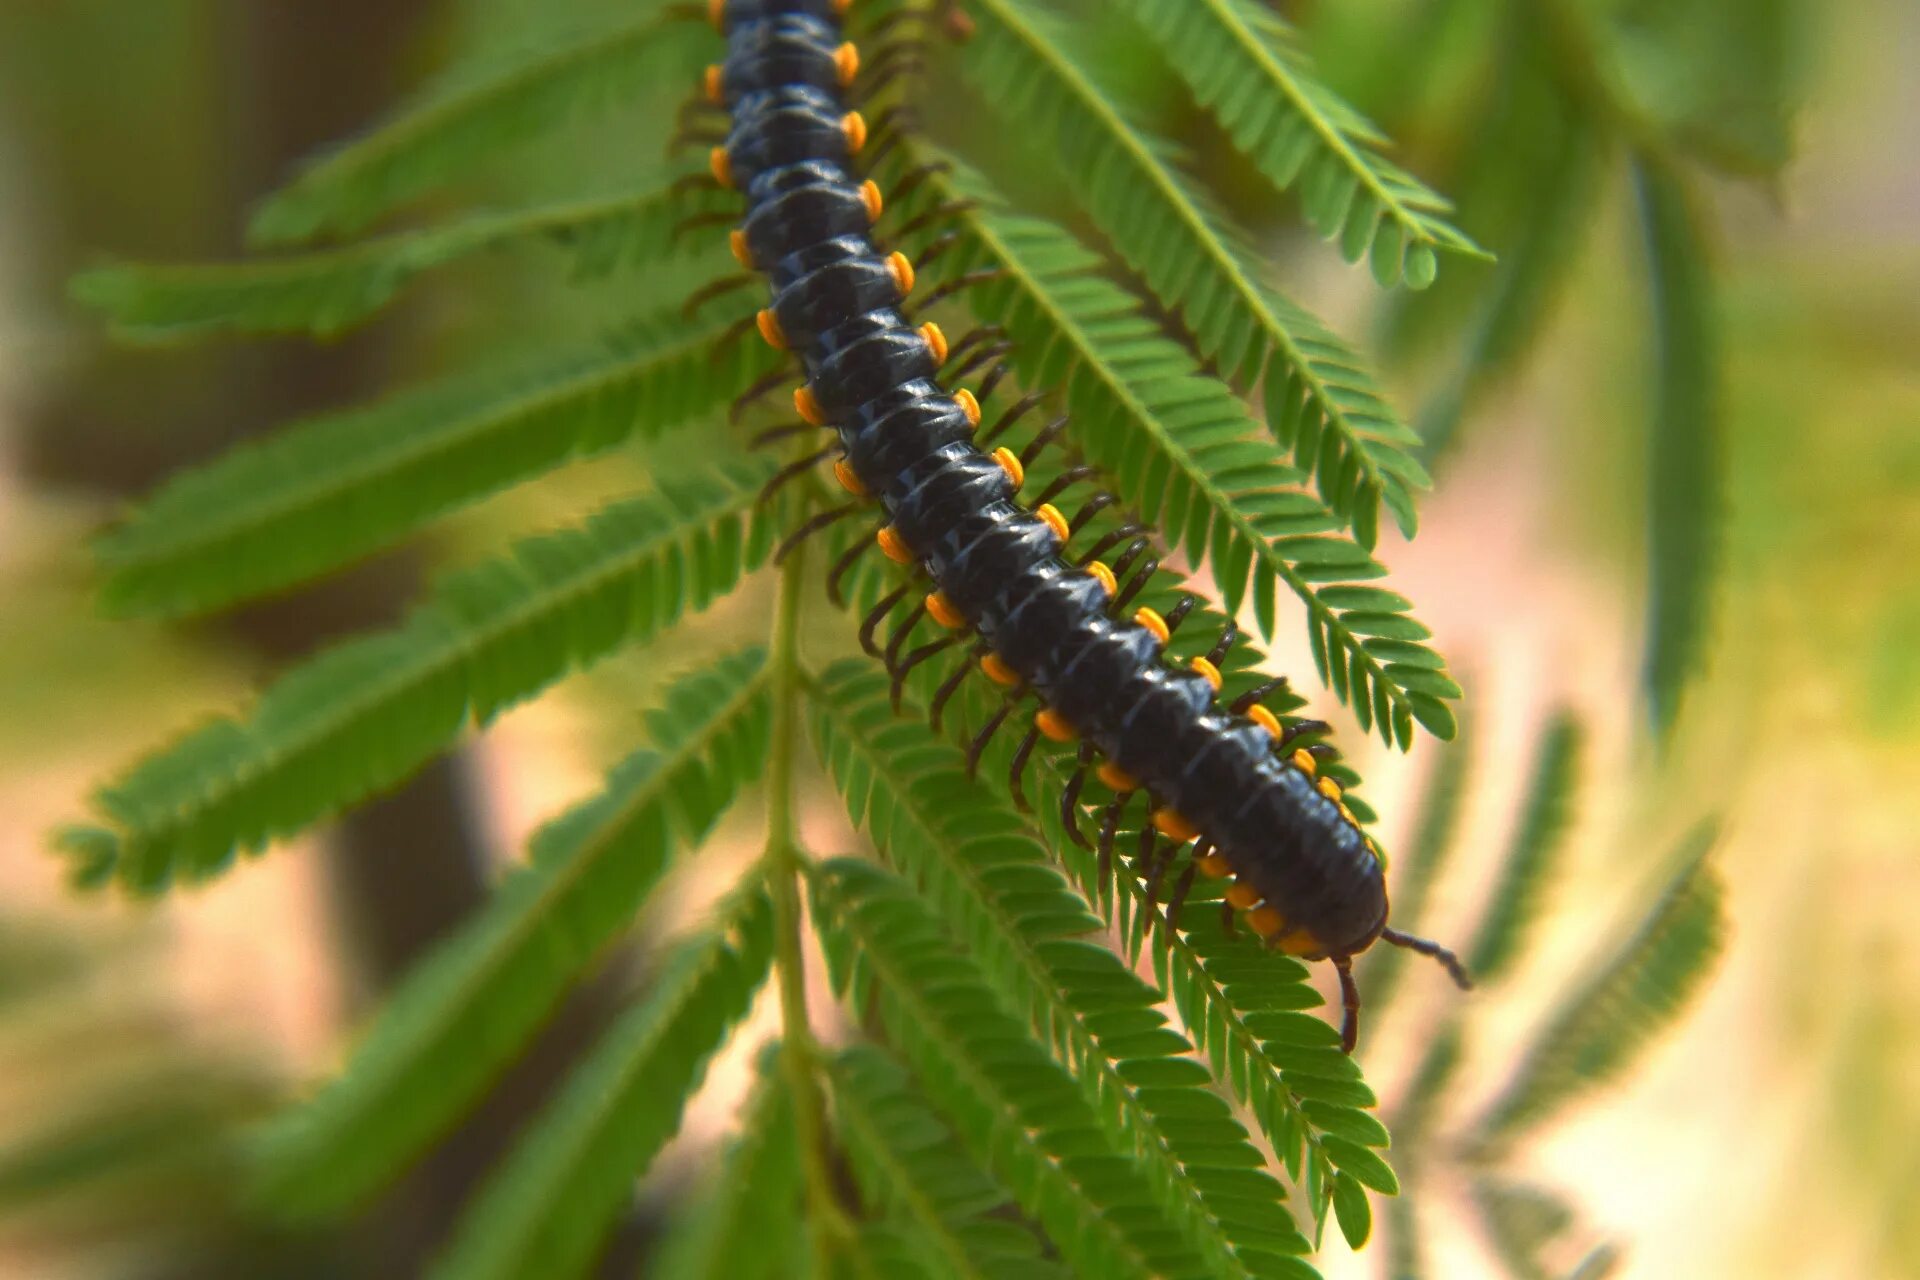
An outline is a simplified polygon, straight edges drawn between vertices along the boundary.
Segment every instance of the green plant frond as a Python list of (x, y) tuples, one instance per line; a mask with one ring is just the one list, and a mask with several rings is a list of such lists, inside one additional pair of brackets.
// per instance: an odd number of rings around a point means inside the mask
[(507, 211), (475, 214), (441, 226), (393, 234), (335, 249), (294, 256), (230, 263), (169, 266), (114, 264), (88, 270), (73, 280), (73, 298), (105, 314), (117, 337), (143, 343), (179, 341), (219, 334), (311, 334), (329, 338), (355, 327), (389, 305), (417, 276), (484, 252), (542, 241), (559, 245), (573, 257), (579, 278), (597, 277), (649, 265), (686, 252), (673, 239), (674, 224), (688, 215), (737, 206), (737, 197), (712, 191), (655, 189)]
[(1592, 1248), (1566, 1276), (1564, 1280), (1605, 1280), (1616, 1272), (1625, 1260), (1624, 1251), (1617, 1243), (1604, 1241)]
[(1471, 1181), (1471, 1195), (1492, 1251), (1513, 1280), (1554, 1280), (1554, 1273), (1541, 1256), (1576, 1224), (1575, 1211), (1563, 1198), (1543, 1188), (1510, 1179), (1483, 1174)]
[(1530, 781), (1511, 847), (1503, 860), (1499, 877), (1466, 963), (1480, 986), (1491, 986), (1506, 974), (1523, 951), (1528, 934), (1544, 907), (1544, 897), (1559, 869), (1578, 785), (1584, 735), (1578, 720), (1565, 711), (1552, 718), (1536, 751)]
[(1675, 723), (1685, 685), (1703, 663), (1720, 560), (1721, 522), (1725, 490), (1726, 450), (1719, 408), (1717, 337), (1707, 248), (1682, 175), (1658, 158), (1640, 155), (1633, 166), (1642, 229), (1647, 248), (1657, 367), (1654, 414), (1650, 425), (1648, 479), (1649, 602), (1641, 681), (1655, 733), (1664, 737)]
[(1022, 1013), (1075, 1072), (1114, 1141), (1126, 1145), (1151, 1178), (1164, 1210), (1219, 1276), (1265, 1275), (1280, 1257), (1308, 1250), (1284, 1207), (1285, 1188), (1261, 1171), (1261, 1158), (1227, 1107), (1209, 1091), (1209, 1074), (1155, 1006), (1164, 998), (1104, 948), (1076, 938), (1101, 923), (1045, 860), (1045, 853), (1005, 802), (964, 774), (961, 756), (916, 720), (895, 716), (889, 705), (886, 679), (864, 662), (854, 660), (828, 672), (819, 682), (814, 727), (820, 752), (857, 825), (935, 904), (1010, 1007)]
[(778, 514), (756, 503), (767, 467), (740, 466), (663, 482), (657, 493), (613, 505), (575, 529), (523, 540), (510, 554), (444, 577), (401, 626), (340, 644), (285, 674), (244, 719), (219, 718), (149, 757), (98, 791), (94, 801), (111, 826), (82, 829), (67, 841), (96, 873), (103, 863), (134, 891), (157, 892), (173, 882), (220, 874), (240, 850), (250, 852), (402, 780), (462, 732), (623, 645), (644, 641), (726, 592), (769, 555)]
[[(1390, 869), (1393, 920), (1396, 928), (1417, 933), (1423, 928), (1423, 915), (1433, 888), (1455, 849), (1455, 838), (1468, 794), (1472, 765), (1472, 735), (1464, 733), (1439, 753), (1419, 800), (1417, 825), (1409, 842), (1395, 852)], [(1383, 1010), (1390, 1006), (1410, 958), (1402, 948), (1378, 945), (1367, 952), (1355, 966), (1355, 975), (1376, 1025)]]
[(1430, 482), (1408, 449), (1419, 441), (1389, 406), (1359, 356), (1313, 316), (1262, 282), (1258, 263), (1176, 170), (1158, 143), (1129, 120), (1067, 53), (1046, 15), (1010, 0), (979, 0), (967, 10), (979, 29), (962, 54), (962, 67), (982, 93), (1020, 132), (1047, 143), (1070, 192), (1165, 306), (1182, 316), (1200, 347), (1242, 392), (1262, 382), (1268, 425), (1303, 471), (1314, 473), (1322, 497), (1370, 545), (1383, 503), (1409, 536), (1416, 524), (1412, 492)]
[(484, 909), (406, 977), (339, 1078), (267, 1129), (257, 1151), (265, 1195), (282, 1211), (301, 1216), (335, 1214), (387, 1182), (468, 1109), (546, 1020), (562, 997), (631, 919), (669, 867), (674, 853), (701, 841), (743, 786), (757, 777), (766, 752), (771, 710), (763, 654), (753, 650), (721, 660), (676, 685), (652, 723), (657, 743), (614, 768), (602, 792), (535, 833), (528, 863), (508, 876)]
[(676, 1216), (675, 1225), (646, 1273), (657, 1280), (785, 1280), (804, 1247), (801, 1214), (802, 1176), (791, 1099), (777, 1061), (781, 1046), (776, 1041), (761, 1049), (755, 1090), (741, 1109), (737, 1136), (728, 1147), (706, 1197)]
[(1010, 1197), (978, 1168), (946, 1127), (914, 1091), (903, 1070), (877, 1048), (859, 1045), (843, 1052), (828, 1069), (837, 1131), (869, 1205), (897, 1213), (914, 1228), (909, 1237), (930, 1260), (929, 1271), (956, 1280), (1066, 1280), (1069, 1274), (1058, 1263), (1042, 1256), (1041, 1243), (1018, 1220), (1009, 1220)]
[(1250, 0), (1200, 0), (1182, 5), (1148, 0), (1121, 0), (1121, 6), (1151, 35), (1200, 103), (1212, 111), (1239, 148), (1278, 190), (1297, 188), (1307, 217), (1320, 236), (1337, 240), (1350, 263), (1367, 256), (1376, 279), (1388, 287), (1403, 280), (1417, 290), (1433, 282), (1441, 250), (1484, 257), (1484, 252), (1445, 220), (1451, 204), (1378, 153), (1386, 138), (1315, 76), (1288, 23)]
[(605, 1236), (629, 1202), (635, 1181), (678, 1129), (685, 1104), (700, 1085), (711, 1057), (745, 1014), (768, 973), (773, 951), (773, 915), (763, 878), (756, 869), (730, 894), (708, 926), (677, 945), (650, 980), (640, 1001), (605, 1033), (466, 1208), (446, 1249), (428, 1273), (434, 1280), (517, 1280), (522, 1277), (586, 1276)]
[[(1209, 1276), (1209, 1267), (1162, 1212), (1146, 1174), (1116, 1146), (1073, 1078), (1009, 1013), (972, 959), (942, 929), (929, 907), (906, 883), (870, 863), (840, 859), (817, 868), (812, 901), (836, 990), (860, 1004), (874, 996), (892, 1042), (904, 1053), (924, 1094), (956, 1129), (964, 1143), (1041, 1227), (1077, 1275), (1124, 1278)], [(1304, 1264), (1290, 1274), (1312, 1276)]]
[(1260, 627), (1270, 638), (1277, 624), (1277, 586), (1282, 583), (1302, 601), (1323, 677), (1390, 744), (1409, 745), (1415, 721), (1440, 737), (1452, 736), (1454, 717), (1445, 701), (1460, 695), (1404, 596), (1367, 583), (1386, 574), (1385, 568), (1341, 530), (1341, 521), (1301, 487), (1304, 479), (1258, 431), (1243, 403), (1225, 385), (1202, 375), (1189, 354), (1161, 333), (1130, 295), (1098, 276), (1099, 258), (1053, 224), (1008, 213), (978, 178), (959, 169), (924, 182), (927, 202), (964, 199), (974, 206), (952, 220), (965, 237), (939, 267), (950, 279), (979, 268), (1001, 271), (1002, 278), (968, 289), (968, 302), (984, 322), (999, 325), (1014, 339), (1014, 362), (1028, 386), (1063, 386), (1075, 442), (1114, 479), (1117, 490), (1195, 564), (1205, 559), (1231, 613), (1251, 596)]
[(462, 505), (569, 461), (702, 420), (774, 366), (763, 344), (742, 342), (716, 360), (712, 344), (742, 312), (715, 308), (715, 318), (691, 324), (663, 316), (632, 326), (596, 350), (574, 353), (536, 369), (451, 379), (360, 410), (314, 419), (176, 476), (98, 544), (108, 606), (122, 612), (179, 615), (208, 611), (297, 583), (378, 550)]
[[(1107, 920), (1125, 937), (1135, 960), (1153, 932), (1152, 958), (1158, 987), (1172, 995), (1188, 1033), (1211, 1062), (1213, 1075), (1244, 1101), (1295, 1179), (1329, 1188), (1342, 1168), (1385, 1195), (1397, 1190), (1397, 1179), (1375, 1149), (1388, 1145), (1387, 1130), (1365, 1110), (1376, 1102), (1353, 1059), (1340, 1051), (1335, 1028), (1306, 1012), (1322, 1003), (1303, 963), (1269, 952), (1242, 929), (1229, 937), (1220, 920), (1223, 883), (1201, 879), (1192, 884), (1177, 934), (1166, 931), (1164, 912), (1136, 869), (1104, 874), (1096, 854), (1069, 841), (1055, 802), (1078, 763), (1072, 751), (1036, 751), (1030, 762), (1038, 804), (1030, 821), (1087, 894), (1097, 900)], [(1198, 611), (1174, 638), (1174, 658), (1207, 650), (1222, 618)], [(1258, 654), (1242, 644), (1229, 654), (1223, 674), (1228, 697), (1259, 683)], [(981, 760), (984, 777), (1000, 777), (1009, 769), (1015, 746), (1006, 736), (991, 742)], [(1124, 854), (1137, 849), (1142, 812), (1137, 810), (1119, 825), (1115, 848)], [(1081, 792), (1083, 804), (1102, 805), (1113, 797), (1096, 779), (1088, 779)], [(1161, 877), (1157, 896), (1164, 901), (1183, 868), (1180, 857)], [(976, 687), (975, 721), (1000, 694)], [(1283, 717), (1301, 702), (1277, 695), (1268, 701)], [(1330, 1207), (1322, 1196), (1309, 1205), (1318, 1219)], [(1352, 771), (1333, 761), (1326, 771), (1351, 779)], [(1098, 823), (1082, 821), (1088, 835)]]
[(1681, 868), (1624, 946), (1550, 1016), (1514, 1074), (1476, 1128), (1483, 1146), (1495, 1151), (1553, 1118), (1577, 1097), (1620, 1076), (1662, 1029), (1671, 1024), (1703, 983), (1720, 952), (1725, 932), (1724, 889), (1709, 857), (1718, 834), (1711, 821), (1695, 829), (1682, 844)]
[(590, 113), (603, 112), (663, 82), (693, 83), (703, 62), (716, 48), (711, 29), (661, 13), (664, 0), (641, 0), (613, 22), (549, 33), (529, 47), (452, 70), (365, 135), (318, 158), (259, 207), (249, 226), (249, 238), (258, 246), (293, 245), (327, 235), (352, 234), (445, 181), (484, 163), (503, 149)]

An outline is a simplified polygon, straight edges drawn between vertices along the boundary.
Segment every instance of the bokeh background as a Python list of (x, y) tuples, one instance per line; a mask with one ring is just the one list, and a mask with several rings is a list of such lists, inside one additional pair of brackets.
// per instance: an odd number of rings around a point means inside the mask
[[(1516, 1167), (1579, 1209), (1569, 1260), (1612, 1240), (1622, 1276), (1808, 1278), (1920, 1274), (1920, 658), (1920, 10), (1908, 0), (1854, 0), (1796, 12), (1777, 62), (1797, 109), (1777, 136), (1750, 124), (1737, 86), (1687, 109), (1743, 146), (1698, 185), (1710, 238), (1723, 446), (1719, 569), (1707, 587), (1711, 641), (1670, 736), (1656, 744), (1638, 687), (1646, 596), (1646, 460), (1651, 377), (1642, 244), (1618, 164), (1598, 178), (1567, 277), (1512, 376), (1473, 401), (1437, 471), (1418, 541), (1383, 553), (1469, 691), (1462, 743), (1390, 758), (1347, 735), (1395, 846), (1448, 751), (1469, 758), (1455, 863), (1424, 922), (1443, 937), (1464, 935), (1496, 869), (1544, 726), (1570, 712), (1584, 736), (1565, 861), (1524, 970), (1479, 1001), (1446, 1109), (1467, 1117), (1490, 1095), (1545, 1013), (1616, 938), (1696, 822), (1716, 817), (1731, 931), (1713, 980), (1634, 1072), (1529, 1145)], [(364, 124), (450, 55), (512, 36), (526, 6), (498, 0), (0, 0), (0, 1274), (25, 1276), (410, 1275), (580, 1036), (619, 1001), (620, 969), (583, 994), (487, 1112), (377, 1209), (347, 1230), (294, 1238), (248, 1212), (223, 1136), (337, 1064), (354, 1025), (411, 959), (470, 908), (528, 831), (626, 751), (671, 653), (634, 653), (517, 713), (397, 795), (205, 888), (152, 907), (70, 893), (45, 835), (80, 810), (89, 784), (200, 715), (241, 704), (272, 671), (337, 635), (393, 617), (425, 573), (629, 485), (644, 455), (587, 463), (445, 522), (428, 543), (311, 592), (190, 628), (102, 618), (92, 602), (87, 536), (171, 468), (259, 431), (497, 346), (603, 321), (640, 293), (670, 301), (676, 281), (628, 279), (577, 291), (540, 263), (483, 258), (413, 293), (396, 317), (334, 345), (236, 344), (165, 352), (116, 349), (64, 294), (70, 273), (103, 254), (164, 261), (235, 256), (247, 207), (313, 149)], [(1445, 191), (1471, 176), (1474, 107), (1492, 93), (1463, 47), (1413, 41), (1438, 2), (1292, 4), (1328, 77), (1395, 133), (1401, 160)], [(1447, 268), (1461, 302), (1416, 343), (1358, 271), (1275, 216), (1286, 282), (1386, 362), (1387, 383), (1410, 412), (1440, 396), (1493, 268)], [(738, 1098), (744, 1052), (722, 1063), (680, 1143), (646, 1189), (606, 1274), (633, 1274)], [(1416, 972), (1366, 1050), (1368, 1071), (1389, 1101), (1406, 1085), (1452, 998), (1436, 975)], [(1464, 1184), (1441, 1162), (1417, 1187), (1436, 1276), (1497, 1275)], [(492, 180), (525, 194), (562, 188), (584, 158), (623, 162), (618, 118), (505, 160)], [(1462, 215), (1497, 252), (1536, 215), (1519, 198)], [(699, 621), (718, 636), (758, 631), (765, 597), (750, 594)], [(1670, 78), (1687, 84), (1737, 51), (1704, 37)], [(1375, 1275), (1380, 1251), (1354, 1260), (1330, 1244), (1329, 1274)], [(1280, 644), (1275, 661), (1309, 671), (1304, 645)], [(1443, 74), (1406, 78), (1429, 48)], [(820, 848), (842, 838), (822, 805)]]

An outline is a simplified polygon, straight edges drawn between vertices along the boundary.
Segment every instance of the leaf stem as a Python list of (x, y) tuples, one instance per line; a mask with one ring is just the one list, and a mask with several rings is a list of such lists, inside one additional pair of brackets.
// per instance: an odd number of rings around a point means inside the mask
[(815, 1079), (821, 1052), (812, 1032), (807, 1001), (799, 889), (803, 860), (795, 815), (793, 772), (801, 678), (797, 650), (806, 547), (803, 541), (787, 559), (781, 570), (770, 648), (773, 718), (767, 777), (767, 839), (762, 862), (774, 909), (774, 961), (782, 1018), (781, 1067), (792, 1102), (809, 1208), (810, 1233), (818, 1275), (831, 1274), (833, 1258), (853, 1233), (835, 1195), (833, 1175), (826, 1157), (822, 1103)]

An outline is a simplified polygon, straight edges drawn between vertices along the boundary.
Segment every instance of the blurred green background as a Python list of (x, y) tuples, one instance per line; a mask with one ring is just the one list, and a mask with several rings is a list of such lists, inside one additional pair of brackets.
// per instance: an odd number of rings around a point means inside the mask
[[(1656, 746), (1637, 690), (1646, 614), (1647, 430), (1653, 415), (1644, 256), (1623, 164), (1597, 160), (1565, 227), (1526, 179), (1569, 154), (1511, 62), (1522, 0), (1328, 0), (1290, 6), (1326, 76), (1395, 136), (1401, 162), (1462, 202), (1462, 224), (1509, 264), (1549, 231), (1567, 268), (1522, 333), (1489, 336), (1481, 318), (1503, 268), (1449, 264), (1433, 297), (1403, 311), (1274, 209), (1286, 281), (1380, 359), (1400, 404), (1448, 436), (1417, 542), (1382, 552), (1469, 689), (1471, 776), (1457, 866), (1423, 922), (1442, 937), (1464, 935), (1505, 840), (1540, 726), (1566, 706), (1586, 725), (1585, 774), (1565, 874), (1533, 958), (1487, 1007), (1454, 1087), (1471, 1114), (1556, 994), (1576, 979), (1689, 826), (1717, 814), (1733, 931), (1715, 982), (1639, 1073), (1524, 1153), (1527, 1172), (1577, 1199), (1587, 1231), (1620, 1243), (1622, 1276), (1920, 1276), (1920, 936), (1910, 918), (1920, 894), (1920, 423), (1920, 10), (1908, 0), (1583, 5), (1647, 36), (1619, 66), (1636, 97), (1698, 160), (1721, 379), (1720, 566), (1704, 590), (1711, 640), (1670, 739)], [(42, 843), (97, 777), (208, 710), (232, 707), (291, 656), (393, 614), (429, 563), (465, 555), (630, 483), (644, 455), (584, 464), (448, 522), (428, 546), (215, 626), (103, 620), (92, 606), (86, 536), (168, 470), (267, 427), (448, 365), (454, 355), (596, 324), (641, 291), (670, 300), (684, 285), (666, 277), (573, 288), (544, 262), (482, 258), (415, 292), (396, 318), (336, 345), (238, 344), (165, 352), (116, 350), (64, 296), (66, 277), (99, 255), (167, 260), (234, 257), (246, 209), (313, 149), (362, 125), (448, 57), (515, 36), (532, 0), (0, 0), (0, 1275), (406, 1275), (541, 1085), (542, 1067), (368, 1220), (329, 1238), (290, 1239), (236, 1203), (224, 1134), (332, 1064), (367, 1001), (481, 894), (490, 866), (627, 744), (658, 655), (634, 654), (503, 720), (480, 744), (296, 853), (266, 858), (206, 891), (145, 908), (70, 897)], [(583, 167), (611, 186), (660, 160), (626, 153), (618, 115), (506, 160), (479, 190), (577, 191)], [(1391, 758), (1347, 734), (1393, 846), (1442, 747)], [(1439, 1276), (1481, 1275), (1485, 1264), (1443, 1175), (1422, 1200)], [(1391, 1097), (1434, 1032), (1426, 998), (1366, 1047), (1369, 1073)], [(724, 1073), (667, 1176), (682, 1178), (731, 1106)], [(1507, 344), (1453, 428), (1447, 408), (1474, 343)], [(699, 625), (757, 630), (753, 599)], [(1184, 131), (1185, 104), (1148, 97), (1167, 128)], [(611, 994), (588, 992), (567, 1016), (590, 1023)], [(1304, 643), (1275, 651), (1283, 670), (1310, 670)], [(1328, 1271), (1374, 1274), (1379, 1250)], [(1786, 124), (1765, 103), (1800, 103)]]

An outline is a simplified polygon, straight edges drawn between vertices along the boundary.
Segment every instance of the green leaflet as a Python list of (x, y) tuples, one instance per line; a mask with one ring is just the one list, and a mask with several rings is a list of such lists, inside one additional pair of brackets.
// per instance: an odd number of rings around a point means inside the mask
[(481, 912), (407, 976), (340, 1077), (275, 1123), (256, 1151), (267, 1196), (282, 1210), (304, 1216), (335, 1214), (387, 1182), (472, 1105), (636, 912), (667, 871), (675, 850), (698, 845), (764, 761), (771, 713), (762, 653), (751, 651), (725, 658), (678, 683), (649, 721), (656, 747), (635, 754), (612, 771), (603, 791), (535, 833), (528, 863), (510, 874)]
[(676, 1215), (674, 1226), (652, 1262), (649, 1275), (659, 1280), (785, 1280), (805, 1245), (801, 1218), (803, 1182), (791, 1101), (778, 1065), (779, 1043), (774, 1041), (761, 1050), (755, 1091), (741, 1109), (737, 1132), (705, 1197)]
[(1016, 816), (986, 788), (964, 777), (961, 757), (914, 720), (894, 716), (888, 704), (885, 679), (864, 662), (843, 663), (820, 679), (813, 726), (821, 754), (856, 823), (929, 898), (968, 946), (996, 991), (1073, 1067), (1112, 1139), (1143, 1165), (1169, 1220), (1178, 1226), (1215, 1277), (1285, 1274), (1286, 1256), (1307, 1251), (1284, 1206), (1285, 1188), (1260, 1170), (1261, 1159), (1230, 1112), (1208, 1089), (1208, 1072), (1189, 1056), (1193, 1046), (1153, 1007), (1164, 998), (1103, 947), (1077, 939), (1100, 923), (1060, 878)]
[(1430, 482), (1408, 449), (1419, 441), (1387, 404), (1359, 357), (1317, 319), (1264, 284), (1258, 263), (1149, 139), (1065, 53), (1058, 30), (1040, 11), (1005, 0), (979, 0), (968, 11), (980, 29), (962, 51), (962, 68), (989, 102), (1021, 131), (1047, 143), (1073, 196), (1161, 300), (1184, 319), (1201, 349), (1219, 362), (1223, 376), (1245, 392), (1260, 384), (1269, 426), (1303, 471), (1312, 472), (1327, 506), (1348, 520), (1364, 545), (1373, 543), (1382, 504), (1409, 535), (1416, 525), (1412, 492)]
[(1071, 1076), (1011, 1017), (973, 961), (941, 929), (923, 900), (900, 879), (868, 863), (841, 858), (816, 869), (812, 900), (836, 989), (863, 1006), (869, 995), (877, 996), (882, 1017), (928, 1099), (945, 1115), (968, 1148), (1041, 1226), (1076, 1274), (1136, 1280), (1208, 1276), (1208, 1267), (1164, 1217), (1144, 1172), (1121, 1154)]
[(1277, 190), (1297, 189), (1307, 218), (1322, 237), (1339, 240), (1349, 262), (1369, 256), (1374, 275), (1384, 286), (1403, 281), (1416, 290), (1433, 282), (1440, 250), (1484, 257), (1482, 250), (1445, 220), (1451, 204), (1376, 152), (1387, 139), (1313, 75), (1306, 55), (1295, 46), (1293, 30), (1275, 14), (1247, 0), (1200, 0), (1178, 5), (1146, 0), (1119, 0), (1122, 7), (1155, 39), (1170, 65)]
[(149, 757), (98, 791), (94, 799), (109, 825), (68, 832), (63, 843), (82, 860), (79, 875), (94, 882), (115, 876), (136, 892), (157, 892), (175, 881), (204, 879), (225, 870), (237, 852), (250, 851), (402, 780), (462, 732), (619, 647), (649, 638), (727, 591), (769, 555), (776, 518), (754, 511), (763, 467), (737, 467), (661, 483), (658, 493), (610, 506), (578, 528), (521, 541), (511, 554), (444, 577), (401, 626), (344, 643), (295, 668), (278, 681), (245, 719), (219, 718)]
[(1718, 835), (1711, 821), (1690, 832), (1678, 854), (1680, 869), (1625, 944), (1549, 1017), (1513, 1075), (1475, 1129), (1483, 1145), (1496, 1152), (1558, 1114), (1570, 1100), (1619, 1076), (1662, 1028), (1674, 1021), (1700, 987), (1719, 954), (1725, 931), (1724, 890), (1708, 858)]
[(259, 208), (248, 230), (253, 243), (264, 246), (298, 244), (321, 236), (354, 233), (406, 202), (485, 161), (500, 149), (635, 96), (661, 81), (693, 84), (701, 63), (716, 47), (711, 30), (661, 13), (664, 0), (642, 0), (617, 23), (551, 34), (536, 46), (453, 70), (367, 134), (320, 157)]
[(905, 1234), (918, 1253), (929, 1255), (930, 1271), (960, 1280), (1068, 1280), (1068, 1274), (1057, 1262), (1041, 1257), (1041, 1244), (1025, 1226), (1007, 1216), (1011, 1198), (975, 1165), (940, 1119), (914, 1091), (903, 1070), (879, 1049), (859, 1046), (844, 1051), (829, 1070), (837, 1131), (869, 1205), (890, 1208), (914, 1229)]
[(1583, 735), (1579, 722), (1568, 712), (1559, 712), (1549, 723), (1537, 749), (1522, 814), (1466, 964), (1478, 985), (1491, 986), (1504, 976), (1523, 951), (1528, 931), (1533, 928), (1544, 906), (1544, 896), (1558, 870), (1579, 780)]
[(147, 503), (98, 542), (108, 605), (118, 611), (178, 615), (208, 611), (294, 584), (378, 550), (454, 509), (566, 462), (692, 423), (717, 410), (774, 365), (762, 344), (741, 342), (716, 360), (712, 344), (740, 312), (716, 309), (715, 318), (692, 324), (666, 315), (633, 325), (601, 346), (503, 376), (491, 370), (449, 379), (359, 410), (312, 419), (172, 477)]
[(435, 1280), (517, 1280), (521, 1277), (586, 1276), (604, 1238), (631, 1197), (634, 1182), (678, 1128), (683, 1107), (701, 1083), (709, 1060), (745, 1013), (768, 971), (773, 947), (772, 909), (757, 871), (732, 893), (709, 926), (674, 947), (634, 1008), (607, 1031), (466, 1209), (446, 1250), (428, 1274)]
[(1662, 160), (1643, 154), (1636, 157), (1633, 172), (1647, 248), (1657, 361), (1656, 396), (1648, 446), (1649, 597), (1642, 680), (1653, 729), (1663, 738), (1673, 727), (1686, 683), (1703, 664), (1720, 561), (1726, 462), (1719, 403), (1719, 362), (1707, 250), (1682, 176)]
[(437, 227), (399, 233), (317, 253), (232, 263), (168, 266), (114, 264), (85, 271), (70, 288), (77, 301), (104, 312), (119, 338), (144, 343), (182, 341), (214, 335), (306, 333), (330, 338), (358, 325), (391, 303), (417, 276), (480, 253), (535, 241), (554, 242), (573, 257), (579, 278), (597, 277), (656, 263), (691, 251), (673, 240), (673, 226), (686, 216), (737, 206), (737, 197), (702, 189), (678, 192), (662, 188), (508, 211), (473, 214)]
[(1250, 591), (1263, 632), (1270, 637), (1277, 623), (1276, 586), (1282, 582), (1305, 604), (1322, 676), (1389, 744), (1409, 745), (1414, 721), (1445, 739), (1455, 726), (1447, 701), (1460, 695), (1404, 596), (1362, 583), (1387, 572), (1364, 549), (1338, 532), (1340, 521), (1301, 487), (1304, 480), (1258, 432), (1242, 401), (1218, 381), (1203, 376), (1191, 357), (1142, 314), (1134, 298), (1100, 277), (1100, 259), (1052, 224), (1011, 214), (978, 178), (957, 170), (922, 183), (927, 205), (958, 198), (978, 203), (959, 217), (967, 238), (943, 258), (940, 271), (954, 280), (980, 267), (1003, 271), (1003, 278), (968, 289), (968, 302), (985, 323), (1000, 324), (1015, 341), (1013, 360), (1029, 386), (1064, 385), (1076, 443), (1112, 476), (1119, 492), (1195, 563), (1206, 557), (1229, 610), (1237, 612)]

